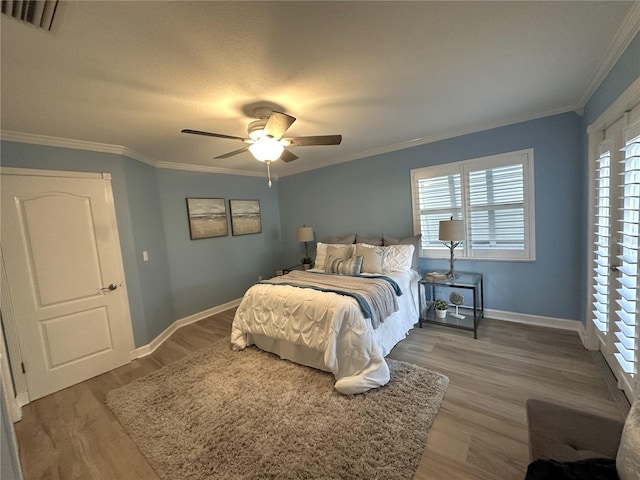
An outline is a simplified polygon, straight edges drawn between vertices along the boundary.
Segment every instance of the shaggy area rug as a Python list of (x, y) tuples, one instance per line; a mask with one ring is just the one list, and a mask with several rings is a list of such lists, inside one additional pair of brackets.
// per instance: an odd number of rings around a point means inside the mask
[(412, 478), (425, 446), (428, 431), (437, 414), (448, 384), (447, 376), (415, 365), (388, 359), (392, 377), (388, 385), (359, 395), (344, 396), (333, 389), (334, 378), (331, 374), (289, 362), (253, 347), (240, 351), (232, 351), (228, 341), (224, 340), (109, 393), (106, 402), (160, 477), (169, 480), (203, 480), (372, 479), (399, 480)]

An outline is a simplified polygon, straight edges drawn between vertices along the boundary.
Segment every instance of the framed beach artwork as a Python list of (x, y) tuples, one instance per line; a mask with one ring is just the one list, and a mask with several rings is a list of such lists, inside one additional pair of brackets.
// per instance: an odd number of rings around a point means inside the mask
[(229, 200), (231, 217), (232, 235), (236, 236), (239, 235), (256, 234), (261, 233), (261, 217), (259, 200)]
[(225, 198), (186, 198), (191, 240), (224, 236), (228, 236), (228, 226)]

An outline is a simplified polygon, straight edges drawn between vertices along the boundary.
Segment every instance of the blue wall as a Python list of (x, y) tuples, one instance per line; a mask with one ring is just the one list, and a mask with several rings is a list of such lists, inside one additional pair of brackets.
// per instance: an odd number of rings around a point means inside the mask
[[(280, 266), (279, 231), (280, 227), (276, 189), (269, 190), (264, 178), (196, 173), (159, 169), (120, 155), (2, 141), (2, 166), (88, 172), (107, 172), (112, 174), (112, 186), (136, 347), (147, 344), (178, 319), (239, 298), (259, 275), (266, 275)], [(260, 199), (263, 216), (263, 234), (190, 241), (185, 197), (212, 197)], [(149, 255), (149, 262), (143, 262), (142, 253), (145, 249)]]
[[(413, 233), (410, 179), (410, 169), (474, 158), (533, 147), (535, 160), (536, 262), (459, 261), (456, 266), (461, 270), (481, 271), (485, 274), (485, 298), (487, 308), (513, 312), (585, 321), (587, 259), (588, 205), (588, 166), (586, 144), (586, 127), (614, 102), (640, 75), (640, 34), (637, 34), (585, 107), (583, 117), (568, 113), (467, 135), (283, 178), (278, 182), (286, 263), (298, 261), (301, 250), (295, 240), (295, 228), (303, 224), (312, 225), (319, 240), (336, 235), (357, 233), (365, 237), (379, 236), (383, 233), (398, 237), (406, 237)], [(445, 261), (421, 259), (420, 268), (424, 271), (447, 269)]]
[[(181, 318), (242, 297), (248, 286), (257, 281), (259, 275), (272, 276), (276, 269), (281, 268), (281, 248), (280, 221), (276, 188), (269, 189), (265, 177), (243, 177), (158, 169), (157, 174), (172, 290), (176, 318)], [(195, 240), (190, 240), (185, 197), (201, 197), (226, 198), (229, 216), (228, 199), (255, 199), (260, 201), (262, 225), (262, 234), (232, 236), (229, 223), (229, 236)]]
[[(282, 178), (278, 182), (283, 236), (292, 261), (296, 259), (295, 228), (303, 223), (314, 226), (318, 239), (346, 233), (357, 233), (366, 237), (386, 234), (397, 237), (405, 237), (413, 234), (410, 169), (470, 159), (534, 147), (535, 168), (536, 262), (458, 261), (458, 270), (480, 271), (485, 274), (485, 296), (486, 308), (569, 319), (581, 319), (583, 307), (579, 291), (584, 273), (584, 250), (572, 247), (581, 243), (584, 222), (582, 197), (581, 118), (572, 112), (445, 140)], [(420, 259), (419, 268), (424, 271), (447, 268), (448, 261)]]

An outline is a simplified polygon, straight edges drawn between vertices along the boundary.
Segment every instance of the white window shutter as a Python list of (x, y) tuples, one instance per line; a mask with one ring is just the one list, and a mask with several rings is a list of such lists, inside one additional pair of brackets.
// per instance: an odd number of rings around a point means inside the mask
[(636, 375), (638, 366), (637, 362), (638, 344), (637, 340), (639, 327), (638, 310), (639, 292), (638, 277), (639, 273), (640, 177), (640, 120), (625, 129), (625, 141), (623, 165), (623, 198), (618, 245), (621, 253), (618, 257), (620, 262), (618, 282), (620, 287), (616, 290), (620, 296), (616, 303), (616, 313), (617, 319), (615, 333), (616, 338), (615, 347), (617, 351), (615, 356), (623, 371), (634, 380)]
[(605, 141), (600, 144), (600, 154), (597, 160), (595, 194), (595, 222), (594, 229), (595, 237), (594, 241), (593, 272), (593, 301), (592, 320), (597, 329), (605, 335), (608, 330), (609, 304), (610, 267), (611, 261), (610, 255), (611, 233), (611, 141)]

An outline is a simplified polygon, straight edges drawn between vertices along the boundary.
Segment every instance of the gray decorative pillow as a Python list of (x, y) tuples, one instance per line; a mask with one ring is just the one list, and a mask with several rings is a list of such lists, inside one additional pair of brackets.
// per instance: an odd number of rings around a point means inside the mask
[(360, 274), (363, 260), (363, 256), (354, 256), (346, 260), (345, 260), (328, 255), (325, 272), (330, 273), (336, 273), (340, 275), (356, 275)]
[(383, 242), (382, 237), (375, 237), (369, 238), (361, 237), (360, 235), (356, 235), (356, 243), (360, 243), (365, 244), (376, 246), (382, 246)]
[(381, 247), (373, 246), (369, 244), (356, 244), (355, 251), (355, 256), (362, 256), (363, 259), (361, 271), (365, 273), (372, 273), (377, 274), (384, 273), (383, 266), (384, 249)]
[(356, 235), (354, 234), (349, 234), (351, 235), (347, 235), (340, 237), (336, 236), (328, 238), (324, 243), (331, 244), (354, 244), (356, 239)]
[(326, 251), (327, 259), (330, 255), (339, 259), (344, 260), (348, 259), (352, 254), (354, 249), (352, 244), (346, 245), (332, 244), (334, 245), (328, 245)]
[(640, 478), (640, 400), (636, 399), (630, 410), (625, 423), (616, 459), (616, 468), (620, 480), (636, 480)]
[(397, 239), (391, 236), (383, 235), (383, 245), (386, 246), (403, 244), (412, 245), (414, 246), (413, 257), (412, 261), (411, 268), (417, 269), (418, 265), (418, 260), (421, 248), (421, 233), (404, 239)]

